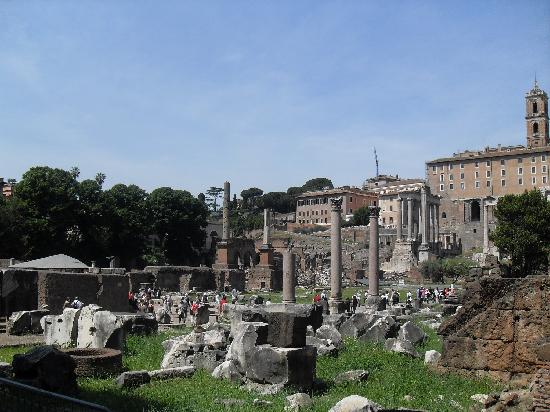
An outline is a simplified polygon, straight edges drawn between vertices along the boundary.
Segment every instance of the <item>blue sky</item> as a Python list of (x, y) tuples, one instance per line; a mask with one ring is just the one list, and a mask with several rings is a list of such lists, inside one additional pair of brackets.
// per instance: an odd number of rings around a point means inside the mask
[(93, 177), (99, 170), (107, 175), (106, 187), (116, 183), (134, 183), (148, 190), (163, 186), (186, 189), (195, 194), (229, 179), (236, 193), (252, 185), (272, 192), (303, 184), (309, 177), (330, 177), (336, 185), (358, 185), (375, 174), (373, 146), (378, 150), (381, 172), (408, 177), (424, 176), (424, 162), (459, 150), (481, 148), (488, 145), (525, 143), (524, 94), (532, 87), (535, 71), (541, 87), (550, 93), (550, 1), (245, 1), (0, 1), (0, 176), (19, 178), (30, 166), (79, 167), (83, 178)]

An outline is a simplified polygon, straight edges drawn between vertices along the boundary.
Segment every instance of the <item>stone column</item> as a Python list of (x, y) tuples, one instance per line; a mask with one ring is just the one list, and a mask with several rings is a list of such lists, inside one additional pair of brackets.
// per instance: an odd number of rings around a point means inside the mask
[(408, 208), (407, 234), (407, 239), (410, 243), (413, 239), (413, 199), (409, 197), (407, 200), (408, 200), (408, 205), (407, 210)]
[(331, 313), (336, 313), (340, 311), (338, 308), (342, 301), (342, 280), (341, 276), (342, 272), (342, 266), (341, 261), (342, 257), (341, 238), (341, 221), (342, 203), (343, 199), (341, 198), (330, 198), (331, 204), (331, 286), (330, 299)]
[(369, 230), (370, 234), (369, 239), (369, 272), (368, 276), (369, 282), (369, 296), (379, 296), (379, 235), (378, 220), (380, 208), (373, 206), (368, 208), (370, 213), (369, 218)]
[(439, 230), (439, 205), (437, 204), (435, 204), (435, 223), (434, 221), (435, 227), (435, 238), (436, 246), (439, 250), (439, 244), (440, 240), (439, 239), (440, 235)]
[(489, 252), (489, 233), (488, 214), (489, 204), (485, 202), (484, 206), (483, 233), (483, 253), (488, 254)]
[(270, 230), (271, 232), (271, 210), (266, 208), (265, 210), (264, 208), (264, 223), (263, 240), (263, 244), (266, 245), (270, 245), (271, 243), (270, 234), (271, 236)]
[(229, 212), (230, 190), (230, 183), (226, 181), (224, 184), (223, 210), (223, 220), (222, 237), (222, 241), (227, 241), (229, 238), (229, 230), (230, 232), (229, 223)]
[(397, 202), (397, 229), (396, 240), (401, 242), (402, 238), (402, 200), (398, 195)]
[(283, 252), (283, 290), (282, 303), (296, 303), (295, 288), (295, 255), (289, 248)]
[(429, 246), (428, 241), (429, 223), (428, 218), (429, 214), (428, 209), (427, 195), (425, 187), (421, 187), (421, 215), (422, 221), (420, 224), (420, 228), (422, 240), (421, 244), (418, 250), (419, 262), (423, 262), (429, 260)]
[(435, 248), (436, 239), (435, 238), (435, 204), (431, 203), (429, 208), (430, 212), (430, 217), (429, 221), (430, 229), (430, 240), (433, 245), (432, 247)]

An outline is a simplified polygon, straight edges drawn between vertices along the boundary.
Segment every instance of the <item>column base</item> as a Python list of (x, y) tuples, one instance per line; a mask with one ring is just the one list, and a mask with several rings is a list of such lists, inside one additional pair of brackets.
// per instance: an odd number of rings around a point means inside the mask
[(283, 298), (282, 303), (285, 304), (296, 304), (296, 299), (292, 300), (284, 300)]
[(329, 308), (330, 314), (341, 314), (346, 312), (347, 306), (345, 302), (340, 299), (336, 300), (331, 298), (328, 303), (329, 303)]
[(421, 244), (418, 250), (418, 261), (420, 262), (424, 262), (429, 260), (430, 258), (430, 251), (429, 246), (425, 244)]

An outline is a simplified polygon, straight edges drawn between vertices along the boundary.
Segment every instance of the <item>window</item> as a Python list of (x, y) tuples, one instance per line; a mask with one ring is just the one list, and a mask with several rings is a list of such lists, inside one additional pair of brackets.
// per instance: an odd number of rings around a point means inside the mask
[(486, 176), (487, 178), (491, 177), (491, 171), (487, 170), (486, 172)]
[(536, 157), (534, 156), (532, 156), (531, 161), (533, 163), (537, 162), (536, 161)]
[(491, 181), (487, 180), (489, 181), (486, 181), (486, 187), (490, 187), (491, 185)]
[(517, 161), (518, 164), (521, 164), (523, 159), (522, 158), (518, 158)]
[(390, 205), (389, 210), (392, 211), (393, 211), (393, 205)]
[(453, 168), (453, 164), (449, 164), (448, 166), (448, 170), (452, 170)]
[(537, 102), (533, 102), (533, 106), (532, 104), (533, 109), (533, 113), (538, 113), (538, 109)]
[(461, 179), (464, 179), (464, 173), (461, 173), (460, 176)]
[(547, 183), (547, 176), (543, 176), (542, 179), (542, 183), (545, 184)]
[(442, 217), (444, 220), (447, 216), (446, 217), (446, 212), (442, 212)]
[(518, 169), (518, 175), (522, 175), (523, 173), (523, 169), (524, 168), (520, 167)]
[(350, 215), (351, 214), (353, 213), (353, 209), (351, 207), (349, 210)]
[(449, 179), (451, 182), (454, 178), (454, 177), (451, 173), (451, 175), (449, 175)]
[(389, 223), (393, 223), (393, 217), (390, 217), (389, 219)]
[(386, 222), (386, 220), (384, 216), (382, 219), (382, 223), (385, 224)]
[(454, 190), (454, 184), (452, 183), (449, 184), (449, 189), (452, 190)]
[(506, 180), (502, 179), (501, 182), (501, 186), (504, 186), (502, 187), (506, 186)]
[(439, 178), (440, 182), (442, 182), (444, 181), (444, 176), (442, 173), (440, 176), (440, 180)]
[(521, 185), (523, 185), (523, 179), (521, 178), (518, 179), (518, 184)]
[(439, 165), (439, 170), (443, 170), (443, 165)]
[(533, 185), (536, 184), (536, 178), (534, 175), (532, 178), (532, 183)]
[(536, 173), (536, 166), (532, 166), (531, 169), (531, 173), (534, 174)]
[(505, 169), (501, 169), (501, 176), (505, 176), (506, 174), (506, 170)]
[(539, 127), (537, 122), (533, 123), (533, 132), (534, 134), (538, 134), (539, 130)]
[(444, 191), (444, 185), (442, 184), (440, 184), (440, 191)]
[(546, 162), (546, 155), (542, 155), (541, 157), (541, 161), (544, 162)]
[(488, 159), (486, 162), (486, 166), (489, 167), (490, 166), (490, 162)]
[(475, 188), (480, 188), (480, 183), (481, 182), (477, 181), (475, 183)]
[(460, 166), (461, 169), (464, 169), (464, 163), (461, 163)]
[(505, 159), (501, 159), (500, 162), (501, 165), (505, 165)]
[(306, 213), (306, 217), (307, 215), (309, 218), (309, 213), (311, 212), (307, 211)]
[(479, 171), (475, 171), (475, 178), (478, 179), (479, 177)]
[(542, 173), (547, 173), (547, 167), (548, 166), (544, 165), (542, 167)]
[(328, 223), (328, 218), (325, 218), (325, 223)]
[(353, 200), (353, 199), (350, 195), (349, 200), (350, 204)]
[(461, 182), (461, 189), (464, 190), (465, 189), (465, 185), (464, 182)]
[(479, 167), (479, 162), (477, 161), (476, 160), (475, 165), (476, 168)]
[(434, 166), (436, 165), (432, 166), (432, 171), (435, 172), (436, 172), (436, 166)]

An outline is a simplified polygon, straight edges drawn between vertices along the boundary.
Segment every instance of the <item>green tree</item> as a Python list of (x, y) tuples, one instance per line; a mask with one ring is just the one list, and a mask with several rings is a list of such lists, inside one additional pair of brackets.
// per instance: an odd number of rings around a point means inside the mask
[(224, 190), (223, 188), (215, 187), (211, 187), (207, 190), (206, 194), (208, 195), (207, 199), (207, 203), (213, 212), (217, 212), (218, 199), (223, 192)]
[(245, 206), (245, 207), (254, 205), (254, 200), (263, 195), (263, 190), (258, 188), (252, 187), (251, 188), (241, 191), (241, 197)]
[(172, 189), (167, 186), (153, 190), (147, 200), (151, 218), (153, 232), (159, 236), (161, 245), (161, 251), (167, 263), (174, 264), (198, 264), (201, 249), (204, 244), (206, 234), (203, 229), (207, 224), (208, 211), (205, 205), (186, 191)]
[(256, 204), (261, 209), (269, 208), (276, 212), (281, 213), (288, 213), (295, 209), (295, 201), (293, 197), (284, 192), (269, 192), (257, 199)]
[(148, 194), (142, 189), (135, 185), (116, 184), (110, 189), (104, 192), (105, 204), (105, 223), (109, 229), (106, 242), (109, 256), (116, 256), (120, 257), (122, 265), (126, 267), (134, 267), (138, 265), (138, 260), (143, 254), (145, 250), (147, 236), (150, 232), (146, 199)]
[(470, 270), (477, 265), (471, 260), (467, 258), (458, 256), (458, 257), (442, 259), (441, 264), (441, 268), (445, 277), (452, 278), (455, 283), (459, 278), (469, 275)]
[(331, 180), (327, 178), (315, 178), (307, 181), (302, 187), (303, 192), (321, 190), (326, 188), (330, 189), (334, 188), (333, 184)]
[(370, 214), (368, 206), (364, 206), (359, 208), (354, 211), (353, 216), (351, 220), (352, 225), (357, 226), (365, 226), (369, 224), (369, 218)]
[(23, 202), (25, 211), (25, 229), (28, 240), (24, 258), (36, 258), (58, 253), (73, 253), (73, 239), (77, 231), (78, 197), (78, 183), (75, 176), (75, 171), (71, 172), (60, 169), (40, 166), (30, 168), (23, 176), (20, 182), (16, 184), (15, 196)]
[(509, 256), (511, 263), (512, 274), (517, 277), (522, 277), (534, 274), (548, 266), (548, 259), (550, 252), (550, 204), (539, 190), (534, 189), (519, 195), (507, 195), (499, 199), (495, 211), (495, 216), (497, 220), (497, 227), (490, 235), (491, 239), (502, 254)]
[(0, 195), (0, 250), (3, 258), (18, 257), (27, 257), (27, 252), (29, 248), (29, 237), (27, 233), (27, 219), (26, 221), (27, 211), (24, 204), (21, 200), (14, 196), (7, 198)]
[(424, 262), (420, 265), (419, 269), (424, 278), (433, 281), (431, 282), (439, 283), (443, 282), (444, 278), (444, 274), (440, 260), (429, 260)]

